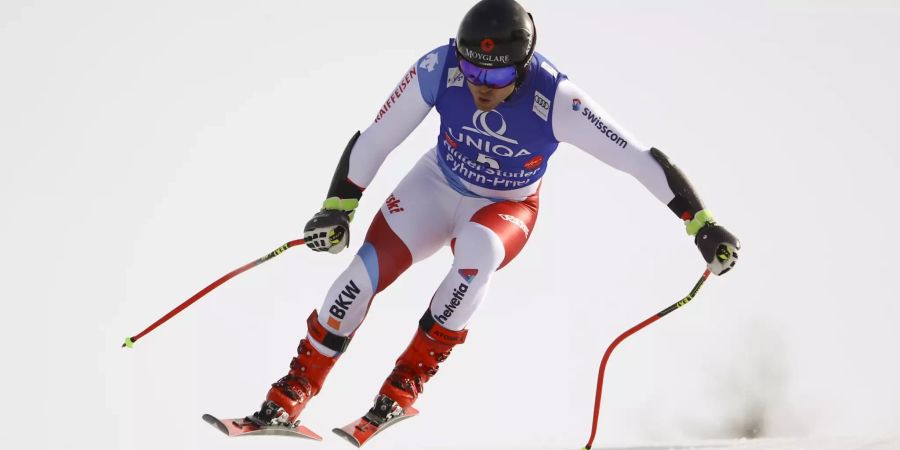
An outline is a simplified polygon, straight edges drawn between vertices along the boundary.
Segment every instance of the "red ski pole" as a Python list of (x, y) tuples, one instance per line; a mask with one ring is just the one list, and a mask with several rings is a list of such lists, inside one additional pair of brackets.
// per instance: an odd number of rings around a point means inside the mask
[(623, 333), (614, 340), (607, 349), (602, 359), (598, 375), (597, 387), (594, 405), (592, 428), (588, 442), (584, 448), (586, 450), (590, 450), (596, 434), (598, 422), (604, 376), (607, 363), (612, 352), (623, 340), (650, 324), (690, 302), (695, 296), (710, 274), (710, 270), (707, 268), (688, 295), (679, 301), (647, 319)]
[(306, 242), (302, 239), (290, 241), (266, 255), (251, 262), (223, 276), (185, 301), (167, 314), (159, 319), (137, 335), (126, 338), (121, 347), (132, 348), (135, 342), (156, 328), (170, 319), (220, 285), (232, 278), (277, 256), (292, 246), (302, 245)]

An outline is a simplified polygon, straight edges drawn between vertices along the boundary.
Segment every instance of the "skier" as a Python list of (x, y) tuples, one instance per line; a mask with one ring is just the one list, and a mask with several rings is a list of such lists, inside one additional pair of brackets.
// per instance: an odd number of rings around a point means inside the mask
[(350, 222), (364, 192), (388, 154), (418, 126), (433, 107), (439, 111), (441, 123), (435, 146), (426, 152), (380, 208), (356, 256), (330, 289), (321, 308), (307, 319), (308, 335), (301, 340), (288, 374), (273, 384), (254, 420), (260, 424), (294, 426), (308, 401), (319, 392), (326, 377), (364, 319), (374, 297), (411, 266), (449, 245), (455, 257), (449, 271), (435, 291), (412, 339), (383, 384), (371, 413), (386, 421), (410, 408), (453, 347), (466, 341), (467, 324), (486, 295), (493, 274), (514, 259), (530, 237), (536, 221), (541, 180), (560, 141), (570, 143), (615, 168), (631, 174), (684, 223), (712, 273), (722, 275), (736, 264), (739, 240), (715, 222), (681, 171), (660, 150), (642, 145), (540, 53), (534, 52), (537, 37), (533, 18), (514, 0), (480, 0), (463, 18), (456, 38), (424, 55), (406, 71), (365, 132), (356, 132), (343, 151), (322, 208), (304, 228), (304, 239), (312, 250), (337, 254), (349, 245)]

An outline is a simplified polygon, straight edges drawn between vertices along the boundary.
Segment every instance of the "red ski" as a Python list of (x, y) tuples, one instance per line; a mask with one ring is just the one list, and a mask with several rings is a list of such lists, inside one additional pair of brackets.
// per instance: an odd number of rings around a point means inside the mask
[(261, 426), (245, 418), (241, 418), (220, 420), (213, 416), (208, 414), (203, 414), (203, 420), (215, 427), (220, 431), (228, 436), (233, 437), (248, 435), (278, 435), (309, 439), (321, 441), (323, 438), (305, 426), (299, 425), (297, 427), (279, 426)]
[(392, 425), (402, 420), (416, 416), (419, 412), (411, 406), (405, 409), (400, 408), (395, 402), (384, 396), (380, 396), (376, 401), (375, 405), (366, 415), (355, 421), (341, 428), (334, 428), (333, 432), (347, 440), (356, 447), (361, 447), (378, 433)]

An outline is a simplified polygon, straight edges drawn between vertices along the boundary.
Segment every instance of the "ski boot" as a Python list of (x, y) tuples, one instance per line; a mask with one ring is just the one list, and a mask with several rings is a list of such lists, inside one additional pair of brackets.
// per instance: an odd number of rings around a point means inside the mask
[(343, 427), (332, 429), (336, 434), (344, 438), (357, 447), (362, 446), (380, 432), (398, 422), (415, 416), (419, 413), (412, 405), (423, 389), (425, 383), (437, 373), (439, 363), (445, 361), (454, 345), (464, 342), (467, 331), (451, 331), (437, 324), (428, 310), (419, 323), (419, 327), (412, 341), (397, 361), (394, 369), (384, 383), (375, 400), (374, 406), (361, 418)]
[(453, 347), (464, 342), (467, 334), (467, 330), (455, 331), (447, 329), (435, 322), (428, 310), (419, 322), (419, 328), (406, 350), (401, 355), (396, 362), (395, 367), (382, 385), (375, 407), (379, 407), (379, 402), (383, 396), (397, 403), (401, 413), (411, 407), (424, 388), (424, 384), (437, 373), (440, 363), (447, 359)]
[[(299, 423), (299, 416), (309, 400), (319, 392), (326, 377), (342, 352), (346, 350), (350, 338), (338, 336), (329, 332), (319, 323), (317, 312), (313, 311), (307, 321), (309, 336), (301, 340), (297, 350), (298, 356), (292, 359), (289, 373), (274, 383), (273, 383), (259, 411), (247, 419), (260, 426), (272, 426), (277, 425), (295, 428)], [(322, 354), (310, 343), (311, 338), (338, 352), (338, 356), (330, 357)]]

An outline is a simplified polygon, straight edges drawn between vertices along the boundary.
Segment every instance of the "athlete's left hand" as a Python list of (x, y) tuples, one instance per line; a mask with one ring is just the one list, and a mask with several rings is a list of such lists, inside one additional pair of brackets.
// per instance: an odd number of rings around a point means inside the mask
[(729, 232), (724, 228), (710, 221), (698, 231), (695, 237), (695, 243), (704, 259), (707, 263), (709, 270), (716, 275), (721, 275), (731, 270), (737, 262), (738, 256), (737, 252), (740, 248), (740, 243), (736, 236)]

